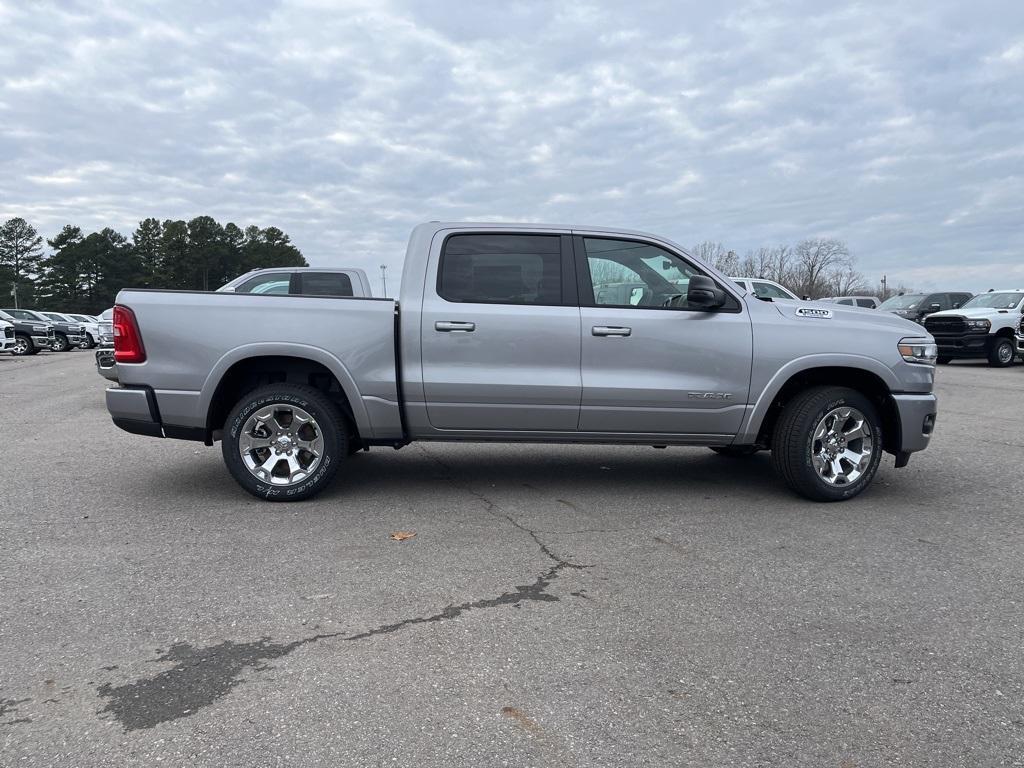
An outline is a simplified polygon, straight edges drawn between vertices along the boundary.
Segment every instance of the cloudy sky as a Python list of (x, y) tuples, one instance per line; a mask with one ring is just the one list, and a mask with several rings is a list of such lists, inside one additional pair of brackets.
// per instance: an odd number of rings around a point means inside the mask
[(143, 216), (185, 218), (208, 213), (220, 220), (281, 226), (314, 264), (364, 266), (376, 278), (381, 262), (397, 277), (409, 228), (423, 220), (518, 220), (591, 223), (656, 231), (685, 244), (716, 239), (737, 252), (818, 235), (846, 239), (864, 274), (926, 287), (981, 289), (1024, 282), (1024, 1), (825, 3), (815, 0), (735, 2), (360, 2), (62, 2), (0, 1), (0, 219), (21, 215), (50, 237), (66, 222), (91, 229), (109, 225), (128, 233)]

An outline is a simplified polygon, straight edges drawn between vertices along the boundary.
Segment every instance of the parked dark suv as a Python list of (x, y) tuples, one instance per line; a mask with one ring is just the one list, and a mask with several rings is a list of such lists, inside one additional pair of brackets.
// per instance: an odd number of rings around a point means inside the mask
[(881, 304), (878, 309), (884, 311), (889, 311), (901, 317), (923, 324), (925, 317), (935, 312), (959, 308), (974, 295), (968, 292), (936, 292), (926, 293), (903, 294), (891, 297)]

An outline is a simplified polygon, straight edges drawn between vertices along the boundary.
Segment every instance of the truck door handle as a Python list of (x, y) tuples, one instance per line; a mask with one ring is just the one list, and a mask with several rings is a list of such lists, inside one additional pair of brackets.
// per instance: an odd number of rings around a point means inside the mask
[(631, 335), (631, 328), (627, 327), (609, 326), (594, 326), (592, 329), (592, 336), (616, 336), (627, 337)]
[(451, 332), (455, 331), (464, 332), (471, 332), (475, 330), (475, 323), (470, 322), (437, 321), (434, 325), (436, 331), (443, 332)]

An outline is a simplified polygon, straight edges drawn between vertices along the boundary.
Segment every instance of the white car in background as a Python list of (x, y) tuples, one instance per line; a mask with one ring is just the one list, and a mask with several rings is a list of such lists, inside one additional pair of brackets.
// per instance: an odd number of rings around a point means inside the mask
[(99, 327), (97, 339), (99, 348), (95, 353), (95, 360), (97, 371), (103, 377), (111, 381), (117, 381), (117, 373), (113, 345), (113, 308), (109, 308), (102, 313), (99, 318)]
[(764, 278), (730, 277), (733, 282), (759, 298), (801, 300), (798, 296), (788, 289), (776, 282)]
[(4, 319), (0, 319), (0, 352), (8, 352), (13, 349), (15, 342), (15, 337), (14, 324)]
[(839, 297), (828, 297), (820, 299), (820, 301), (834, 303), (847, 306), (852, 306), (870, 309), (876, 309), (880, 306), (881, 302), (877, 297), (871, 296), (841, 296)]
[(87, 348), (95, 348), (99, 343), (99, 318), (95, 316), (75, 313), (67, 316), (80, 322), (86, 327), (88, 339)]
[(217, 292), (268, 295), (340, 296), (347, 297), (373, 297), (369, 281), (364, 269), (350, 268), (282, 267), (252, 270), (234, 279), (217, 289)]

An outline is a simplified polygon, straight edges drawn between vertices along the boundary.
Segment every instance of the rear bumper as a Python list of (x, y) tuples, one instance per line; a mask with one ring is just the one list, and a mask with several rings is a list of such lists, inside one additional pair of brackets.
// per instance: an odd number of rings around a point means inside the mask
[(937, 411), (937, 400), (934, 394), (896, 394), (892, 395), (899, 418), (900, 428), (900, 442), (897, 454), (898, 459), (927, 448), (934, 428)]
[(204, 442), (208, 445), (214, 444), (207, 429), (199, 427), (185, 427), (162, 423), (154, 391), (148, 387), (111, 386), (107, 388), (105, 396), (107, 409), (115, 425), (125, 431), (135, 434), (154, 437), (163, 437)]

